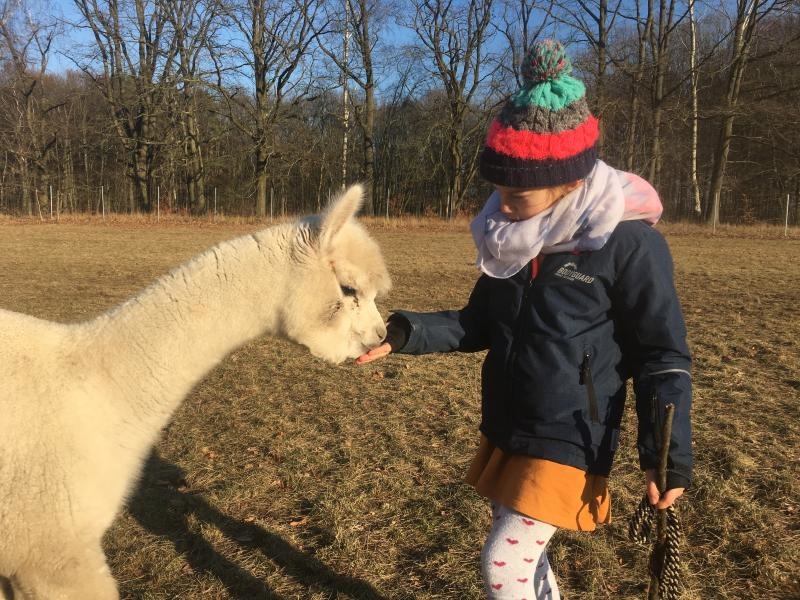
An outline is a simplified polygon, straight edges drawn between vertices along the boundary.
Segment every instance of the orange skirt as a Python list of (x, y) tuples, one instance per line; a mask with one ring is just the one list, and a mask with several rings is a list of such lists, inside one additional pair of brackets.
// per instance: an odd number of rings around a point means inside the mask
[(578, 468), (543, 459), (526, 456), (508, 454), (497, 448), (482, 435), (480, 445), (465, 479), (481, 495), (525, 515), (560, 528), (584, 531), (594, 531), (598, 523), (610, 523), (610, 497), (607, 485), (607, 477), (589, 474)]

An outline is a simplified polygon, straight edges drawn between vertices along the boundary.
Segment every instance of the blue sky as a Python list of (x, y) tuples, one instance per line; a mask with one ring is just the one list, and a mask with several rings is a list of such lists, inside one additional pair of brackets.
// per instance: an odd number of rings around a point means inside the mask
[(93, 41), (90, 32), (71, 25), (80, 20), (80, 16), (72, 0), (50, 0), (51, 12), (53, 17), (64, 23), (63, 29), (64, 33), (56, 40), (54, 51), (49, 58), (49, 68), (55, 72), (63, 72), (70, 69), (74, 70), (76, 65), (67, 57), (76, 55), (76, 50), (80, 52), (80, 47)]

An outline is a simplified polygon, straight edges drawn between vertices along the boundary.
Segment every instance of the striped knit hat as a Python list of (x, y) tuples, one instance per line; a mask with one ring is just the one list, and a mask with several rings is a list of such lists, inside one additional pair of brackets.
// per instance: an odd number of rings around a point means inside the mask
[(568, 74), (573, 69), (562, 45), (555, 40), (545, 40), (530, 47), (522, 67), (524, 86), (508, 99), (501, 112), (490, 124), (480, 162), (480, 173), (488, 182), (508, 187), (551, 187), (581, 179), (589, 174), (597, 159), (598, 121), (591, 113), (585, 100), (585, 84)]

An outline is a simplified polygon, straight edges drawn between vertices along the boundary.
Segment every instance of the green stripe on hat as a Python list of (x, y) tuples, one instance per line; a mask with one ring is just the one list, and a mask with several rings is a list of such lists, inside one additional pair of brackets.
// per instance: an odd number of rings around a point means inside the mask
[(585, 96), (585, 85), (579, 80), (568, 75), (562, 75), (550, 81), (543, 81), (531, 86), (526, 86), (517, 91), (509, 100), (518, 107), (535, 105), (553, 111), (559, 111)]

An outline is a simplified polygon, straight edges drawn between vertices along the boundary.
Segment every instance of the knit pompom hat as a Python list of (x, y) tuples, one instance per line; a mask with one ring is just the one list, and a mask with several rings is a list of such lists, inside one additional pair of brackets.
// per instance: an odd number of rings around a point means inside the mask
[(508, 187), (550, 187), (579, 180), (587, 176), (595, 165), (597, 155), (598, 121), (590, 112), (585, 97), (585, 85), (568, 73), (573, 69), (562, 45), (555, 40), (546, 40), (533, 45), (526, 55), (522, 68), (524, 86), (507, 100), (501, 112), (490, 124), (480, 162), (480, 173), (488, 182)]

